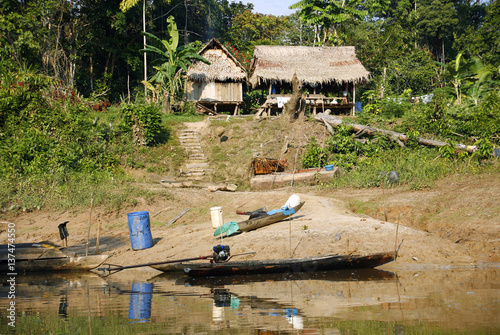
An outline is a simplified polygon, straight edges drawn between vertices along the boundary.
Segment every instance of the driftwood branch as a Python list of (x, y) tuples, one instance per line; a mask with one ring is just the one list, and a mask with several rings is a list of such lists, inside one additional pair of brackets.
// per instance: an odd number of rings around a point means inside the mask
[(189, 208), (188, 208), (184, 210), (171, 220), (167, 223), (164, 225), (166, 226), (170, 225), (174, 223), (185, 214), (191, 209)]
[[(376, 128), (368, 126), (356, 124), (344, 123), (342, 119), (331, 115), (327, 115), (323, 113), (318, 113), (315, 118), (316, 120), (324, 123), (327, 127), (330, 133), (333, 133), (333, 127), (337, 127), (343, 124), (350, 126), (354, 132), (359, 133), (367, 134), (372, 136), (377, 134), (382, 135), (388, 136), (391, 140), (395, 141), (400, 145), (404, 145), (404, 143), (408, 141), (408, 137), (405, 134), (387, 130), (381, 129)], [(433, 140), (422, 138), (417, 138), (417, 143), (428, 146), (441, 147), (448, 145), (448, 143), (440, 141)], [(475, 146), (467, 146), (463, 144), (456, 144), (456, 148), (471, 153), (475, 152), (476, 148)]]
[(151, 216), (152, 217), (154, 217), (158, 215), (162, 212), (171, 208), (172, 207), (168, 207), (164, 208), (159, 211)]

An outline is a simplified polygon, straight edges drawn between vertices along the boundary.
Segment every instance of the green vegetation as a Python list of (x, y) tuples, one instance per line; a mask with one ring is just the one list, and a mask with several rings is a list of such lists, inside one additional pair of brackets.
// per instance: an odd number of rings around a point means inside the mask
[[(497, 165), (492, 165), (496, 160), (492, 152), (500, 143), (498, 136), (500, 132), (500, 114), (496, 111), (500, 109), (500, 96), (498, 92), (491, 93), (478, 105), (472, 104), (467, 106), (447, 105), (452, 97), (437, 89), (433, 102), (426, 104), (399, 103), (391, 101), (379, 101), (367, 111), (360, 114), (355, 123), (368, 124), (384, 129), (405, 133), (409, 139), (403, 148), (387, 137), (376, 136), (366, 139), (366, 144), (355, 140), (349, 126), (334, 127), (334, 133), (322, 147), (314, 139), (308, 144), (302, 159), (303, 167), (315, 167), (330, 164), (341, 167), (347, 172), (343, 177), (337, 178), (331, 186), (336, 187), (366, 187), (381, 186), (381, 181), (379, 175), (380, 171), (397, 171), (402, 177), (397, 183), (407, 185), (412, 189), (432, 187), (434, 181), (456, 173), (462, 174), (477, 173), (491, 168), (498, 169)], [(441, 140), (449, 144), (439, 148), (420, 146), (415, 140), (416, 137)], [(456, 148), (457, 143), (476, 147), (472, 154)]]
[[(166, 173), (183, 162), (183, 154), (171, 135), (172, 116), (166, 116), (163, 120), (158, 105), (139, 102), (112, 106), (103, 111), (97, 111), (89, 101), (80, 98), (73, 89), (61, 85), (49, 77), (27, 71), (2, 76), (0, 91), (0, 176), (0, 207), (29, 211), (47, 206), (66, 209), (84, 206), (89, 203), (92, 193), (96, 203), (118, 208), (134, 204), (138, 195), (148, 198), (148, 192), (135, 189), (129, 185), (130, 177), (125, 173), (125, 169), (146, 167), (151, 172)], [(176, 118), (180, 120), (193, 119), (192, 115), (179, 114)]]
[[(143, 9), (139, 1), (69, 2), (51, 0), (26, 2), (6, 1), (0, 5), (0, 208), (27, 211), (45, 208), (76, 208), (88, 205), (92, 196), (96, 204), (117, 208), (134, 204), (138, 196), (154, 201), (151, 193), (133, 185), (145, 181), (144, 175), (176, 175), (186, 158), (174, 134), (185, 122), (202, 120), (193, 103), (182, 101), (183, 73), (194, 59), (202, 60), (196, 53), (202, 43), (216, 36), (248, 70), (254, 46), (258, 44), (322, 46), (354, 45), (359, 59), (372, 74), (372, 80), (357, 91), (364, 108), (352, 122), (405, 133), (409, 139), (404, 147), (383, 136), (366, 138), (366, 143), (357, 142), (348, 126), (337, 128), (332, 136), (320, 139), (305, 133), (308, 143), (288, 154), (289, 168), (314, 167), (332, 164), (342, 167), (345, 173), (328, 187), (365, 187), (380, 186), (380, 171), (399, 171), (399, 184), (412, 189), (431, 187), (436, 180), (456, 173), (469, 174), (499, 169), (491, 152), (500, 145), (500, 90), (499, 21), (500, 1), (480, 2), (442, 0), (438, 1), (296, 1), (296, 14), (282, 17), (252, 13), (253, 5), (216, 0), (192, 0), (187, 8), (182, 1), (150, 2)], [(226, 144), (213, 135), (208, 142), (214, 181), (233, 180), (242, 188), (248, 187), (248, 167), (256, 152), (266, 157), (280, 157), (285, 134), (291, 137), (297, 130), (283, 122), (265, 122), (249, 125), (249, 121), (212, 122), (233, 133)], [(252, 114), (265, 96), (265, 92), (246, 89), (244, 114)], [(419, 137), (443, 141), (450, 144), (440, 148), (423, 147), (414, 140)], [(145, 51), (150, 64), (145, 82), (142, 56)], [(476, 147), (475, 153), (455, 149), (458, 143)], [(142, 13), (146, 19), (146, 33), (142, 34)], [(166, 199), (172, 196), (166, 192), (155, 196)], [(120, 4), (126, 5), (126, 11), (120, 10)]]
[(200, 61), (210, 65), (209, 61), (197, 54), (198, 48), (193, 45), (186, 45), (179, 48), (179, 33), (174, 18), (171, 16), (167, 18), (168, 28), (169, 40), (162, 40), (151, 34), (146, 32), (142, 33), (151, 40), (155, 41), (158, 46), (150, 45), (146, 45), (143, 51), (153, 53), (161, 57), (155, 61), (160, 65), (153, 68), (157, 71), (146, 84), (145, 82), (146, 87), (152, 91), (154, 98), (167, 96), (165, 103), (168, 104), (167, 112), (170, 112), (170, 106), (175, 102), (174, 98), (178, 98), (178, 94), (182, 93), (183, 84), (180, 70), (185, 72), (189, 66), (192, 66), (192, 61)]

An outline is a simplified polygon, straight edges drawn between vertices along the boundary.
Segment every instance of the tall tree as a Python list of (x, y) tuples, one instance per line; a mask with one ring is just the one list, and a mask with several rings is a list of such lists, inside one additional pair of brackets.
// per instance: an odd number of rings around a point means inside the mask
[(42, 69), (42, 51), (47, 40), (48, 31), (47, 26), (49, 21), (46, 14), (50, 12), (51, 7), (55, 5), (54, 1), (39, 1), (25, 2), (10, 0), (10, 1), (0, 1), (0, 55), (3, 62), (9, 62), (11, 67), (17, 67), (25, 65)]
[[(138, 4), (140, 0), (123, 0), (120, 4), (120, 9), (124, 12), (128, 11), (131, 8)], [(146, 0), (142, 0), (142, 9), (143, 29), (144, 34), (146, 31)], [(144, 81), (147, 81), (147, 56), (145, 52), (143, 56), (144, 58)], [(146, 45), (146, 35), (143, 35), (143, 46), (145, 49)], [(144, 90), (146, 95), (147, 90), (145, 86)], [(169, 2), (170, 4), (170, 0), (166, 0), (168, 4)]]
[(160, 91), (145, 81), (145, 86), (149, 87), (153, 92), (163, 93), (165, 112), (170, 112), (171, 100), (174, 99), (181, 86), (181, 71), (187, 71), (187, 68), (192, 65), (193, 60), (197, 60), (209, 64), (208, 60), (198, 54), (194, 46), (189, 45), (179, 46), (179, 33), (174, 19), (171, 15), (167, 20), (168, 24), (169, 40), (162, 40), (152, 34), (145, 32), (144, 34), (148, 36), (151, 40), (155, 42), (158, 47), (153, 45), (147, 45), (143, 51), (154, 53), (160, 56), (158, 60), (159, 66), (155, 67), (156, 73), (151, 79), (151, 82), (155, 83), (160, 86)]
[(272, 44), (279, 45), (284, 43), (285, 32), (290, 28), (288, 17), (279, 17), (272, 15), (266, 15), (258, 13), (253, 13), (249, 10), (246, 10), (233, 18), (231, 30), (228, 35), (230, 43), (232, 43), (237, 49), (246, 54), (253, 54), (253, 45), (264, 44)]
[[(419, 13), (419, 19), (417, 23), (417, 27), (420, 32), (420, 36), (423, 42), (428, 45), (433, 52), (439, 62), (446, 63), (446, 48), (451, 49), (454, 31), (459, 23), (453, 0), (421, 0), (418, 4), (417, 10)], [(448, 45), (445, 45), (445, 41), (449, 41)]]
[(290, 6), (291, 9), (299, 9), (298, 15), (302, 18), (305, 23), (313, 26), (315, 31), (315, 44), (321, 45), (325, 45), (329, 42), (334, 45), (342, 45), (346, 36), (342, 30), (348, 22), (352, 22), (361, 20), (368, 16), (369, 12), (383, 12), (388, 5), (388, 0), (302, 0)]
[[(470, 57), (477, 56), (481, 57), (485, 62), (497, 67), (500, 66), (500, 0), (495, 0), (487, 4), (483, 3), (479, 4), (474, 4), (472, 9), (474, 20), (468, 21), (468, 25), (461, 35), (457, 36), (454, 46), (459, 53), (461, 51)], [(481, 17), (480, 13), (483, 13)]]
[(100, 1), (96, 0), (82, 0), (78, 18), (83, 21), (79, 42), (77, 46), (79, 55), (77, 61), (78, 70), (76, 76), (76, 84), (79, 91), (85, 95), (91, 95), (97, 98), (117, 100), (122, 96), (130, 93), (131, 86), (139, 83), (143, 74), (141, 70), (143, 63), (138, 56), (142, 45), (141, 36), (142, 24), (140, 15), (133, 15), (140, 12), (131, 10), (125, 13), (120, 10), (119, 5), (121, 0)]
[[(485, 56), (487, 61), (495, 66), (500, 69), (500, 0), (493, 0), (489, 6), (488, 6), (485, 19), (484, 24), (481, 29), (481, 33), (488, 44), (487, 52)], [(498, 71), (498, 75), (500, 75), (500, 71)]]

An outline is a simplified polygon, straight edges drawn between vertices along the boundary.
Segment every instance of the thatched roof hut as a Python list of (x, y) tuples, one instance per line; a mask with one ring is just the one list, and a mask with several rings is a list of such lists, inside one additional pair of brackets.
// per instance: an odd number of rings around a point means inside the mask
[(247, 74), (245, 69), (237, 59), (215, 38), (213, 38), (197, 53), (208, 60), (211, 64), (206, 64), (199, 61), (194, 63), (193, 66), (188, 69), (187, 74), (188, 80), (197, 82), (224, 81), (242, 82), (247, 80)]
[(211, 64), (206, 64), (200, 61), (195, 62), (187, 71), (187, 80), (185, 88), (185, 98), (191, 101), (195, 101), (207, 108), (211, 108), (215, 111), (229, 108), (234, 110), (235, 114), (239, 112), (239, 107), (243, 102), (243, 83), (247, 81), (247, 73), (244, 67), (239, 62), (217, 39), (213, 38), (197, 53), (208, 60)]
[(292, 79), (293, 74), (296, 73), (299, 80), (304, 84), (313, 86), (329, 84), (343, 85), (348, 83), (358, 85), (368, 81), (370, 74), (356, 57), (354, 46), (332, 47), (281, 46), (275, 46), (261, 45), (255, 47), (254, 56), (252, 63), (252, 73), (250, 77), (250, 82), (253, 87), (267, 83), (290, 83)]

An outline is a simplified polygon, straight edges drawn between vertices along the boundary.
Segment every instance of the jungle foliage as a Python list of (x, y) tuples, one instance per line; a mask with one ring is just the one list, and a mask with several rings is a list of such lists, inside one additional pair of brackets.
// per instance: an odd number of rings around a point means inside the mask
[[(223, 0), (194, 0), (144, 1), (39, 0), (23, 1), (7, 0), (0, 3), (0, 208), (19, 206), (26, 210), (43, 207), (47, 202), (63, 204), (68, 207), (89, 198), (89, 191), (94, 189), (96, 202), (125, 204), (127, 169), (142, 168), (157, 173), (176, 171), (185, 158), (171, 133), (183, 121), (200, 119), (193, 104), (181, 100), (182, 73), (197, 56), (196, 52), (204, 42), (216, 36), (247, 68), (256, 44), (323, 46), (355, 45), (359, 59), (372, 74), (372, 80), (357, 91), (358, 101), (363, 102), (363, 111), (357, 115), (356, 122), (403, 132), (411, 137), (423, 136), (451, 143), (438, 151), (416, 145), (410, 141), (404, 149), (383, 137), (373, 138), (364, 144), (355, 141), (348, 128), (339, 128), (324, 146), (311, 141), (302, 159), (303, 167), (336, 164), (349, 172), (345, 180), (360, 186), (372, 186), (371, 177), (380, 169), (406, 171), (406, 176), (443, 175), (447, 169), (475, 169), (488, 163), (493, 149), (500, 145), (500, 97), (498, 87), (500, 76), (500, 1), (439, 0), (297, 1), (295, 14), (283, 17), (253, 13), (253, 4)], [(247, 108), (243, 113), (250, 113), (264, 94), (260, 92), (248, 89), (244, 98)], [(455, 143), (477, 146), (477, 151), (471, 155), (454, 151)], [(165, 93), (169, 98), (173, 114), (162, 114)], [(147, 52), (147, 81), (144, 81), (143, 52)], [(419, 187), (416, 177), (406, 183)], [(146, 19), (143, 33), (143, 12)], [(126, 12), (119, 7), (127, 4)], [(151, 88), (145, 93), (144, 84)]]

